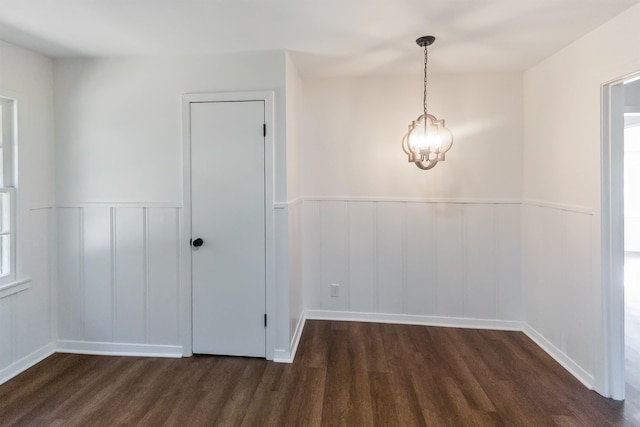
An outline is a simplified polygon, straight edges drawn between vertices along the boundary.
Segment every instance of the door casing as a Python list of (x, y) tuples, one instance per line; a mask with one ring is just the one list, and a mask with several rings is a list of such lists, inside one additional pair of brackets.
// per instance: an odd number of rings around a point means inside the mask
[[(266, 356), (267, 360), (273, 360), (275, 345), (276, 306), (275, 271), (275, 229), (274, 206), (274, 148), (275, 144), (274, 113), (274, 91), (253, 91), (249, 92), (226, 92), (186, 94), (182, 96), (182, 134), (183, 156), (183, 191), (182, 232), (180, 248), (181, 254), (181, 290), (180, 294), (181, 324), (180, 331), (184, 357), (193, 355), (192, 342), (192, 276), (191, 272), (192, 258), (190, 242), (191, 233), (191, 125), (190, 104), (196, 102), (263, 101), (265, 109), (265, 122), (266, 126), (265, 145), (265, 247), (266, 267), (265, 288), (266, 310), (268, 321), (265, 332)], [(238, 162), (238, 167), (242, 167), (242, 162)]]

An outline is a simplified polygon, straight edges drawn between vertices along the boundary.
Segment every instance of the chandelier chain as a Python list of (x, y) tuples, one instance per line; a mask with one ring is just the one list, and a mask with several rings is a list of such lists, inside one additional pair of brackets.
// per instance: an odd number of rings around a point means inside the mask
[(424, 113), (426, 116), (427, 112), (427, 68), (428, 56), (427, 47), (425, 44), (424, 49), (424, 86), (423, 101)]

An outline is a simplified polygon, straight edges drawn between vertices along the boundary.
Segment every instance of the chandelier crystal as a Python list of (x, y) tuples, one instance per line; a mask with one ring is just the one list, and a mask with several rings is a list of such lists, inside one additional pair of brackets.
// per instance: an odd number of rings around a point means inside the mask
[(417, 39), (415, 43), (424, 48), (424, 81), (423, 104), (423, 114), (413, 121), (408, 127), (408, 131), (402, 139), (402, 148), (408, 157), (408, 161), (415, 163), (418, 168), (425, 170), (431, 169), (440, 161), (444, 161), (446, 152), (451, 148), (453, 141), (453, 136), (449, 129), (446, 128), (444, 119), (439, 121), (434, 115), (427, 113), (427, 70), (428, 58), (427, 47), (435, 41), (435, 37), (431, 36), (424, 36)]

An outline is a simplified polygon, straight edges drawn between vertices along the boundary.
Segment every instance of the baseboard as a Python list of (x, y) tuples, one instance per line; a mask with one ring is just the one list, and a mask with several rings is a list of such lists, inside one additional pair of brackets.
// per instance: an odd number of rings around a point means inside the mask
[(54, 353), (56, 348), (55, 343), (52, 342), (13, 363), (0, 371), (0, 384), (2, 384), (13, 378), (41, 361)]
[(280, 350), (276, 349), (274, 352), (274, 357), (273, 361), (277, 363), (293, 363), (296, 354), (300, 339), (306, 320), (305, 312), (303, 312), (298, 321), (294, 334), (290, 343), (290, 351)]
[(181, 358), (183, 350), (182, 346), (155, 345), (122, 343), (90, 342), (85, 341), (57, 340), (56, 352), (95, 355), (126, 356), (159, 357), (176, 358)]
[(594, 388), (594, 377), (586, 371), (541, 334), (529, 325), (525, 323), (523, 331), (526, 335), (570, 373), (584, 385), (592, 391)]
[(523, 331), (523, 322), (517, 321), (449, 317), (380, 313), (352, 312), (321, 310), (308, 310), (304, 313), (307, 320), (325, 320), (350, 321), (418, 325), (479, 329), (506, 330), (519, 331)]
[(290, 345), (291, 351), (291, 363), (294, 360), (303, 330), (306, 323), (306, 314), (303, 310), (300, 317), (293, 337)]

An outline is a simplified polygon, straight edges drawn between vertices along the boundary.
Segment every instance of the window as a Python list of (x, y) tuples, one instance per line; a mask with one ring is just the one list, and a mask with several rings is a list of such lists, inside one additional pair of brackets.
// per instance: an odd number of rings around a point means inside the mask
[(16, 119), (16, 101), (0, 97), (0, 224), (0, 286), (16, 279), (16, 271), (15, 202), (16, 198), (14, 173), (15, 167)]

